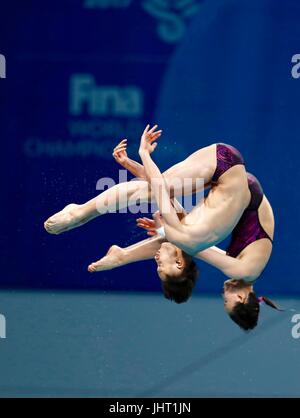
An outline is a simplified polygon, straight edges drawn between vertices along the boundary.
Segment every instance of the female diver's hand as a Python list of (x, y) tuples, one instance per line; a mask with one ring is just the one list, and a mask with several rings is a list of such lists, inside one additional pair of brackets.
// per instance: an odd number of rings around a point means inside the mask
[(147, 217), (137, 219), (137, 226), (141, 228), (146, 230), (149, 236), (153, 236), (157, 235), (157, 234), (156, 230), (160, 228), (162, 225), (162, 219), (160, 214), (159, 211), (158, 211), (153, 214), (153, 219), (145, 218)]
[(158, 126), (159, 125), (156, 125), (152, 128), (150, 130), (150, 125), (148, 124), (145, 129), (142, 135), (140, 144), (139, 153), (140, 154), (146, 152), (150, 154), (154, 151), (157, 145), (157, 142), (155, 142), (161, 135), (162, 134), (162, 130), (157, 130)]
[(116, 162), (120, 164), (121, 166), (125, 166), (127, 161), (128, 161), (127, 148), (127, 139), (123, 139), (114, 149), (112, 154)]

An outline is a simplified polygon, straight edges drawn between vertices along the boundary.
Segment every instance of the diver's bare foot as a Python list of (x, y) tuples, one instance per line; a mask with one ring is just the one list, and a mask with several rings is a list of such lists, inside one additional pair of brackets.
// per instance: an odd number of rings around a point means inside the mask
[(123, 259), (124, 251), (123, 249), (117, 246), (112, 246), (108, 252), (106, 256), (96, 262), (93, 263), (88, 266), (88, 271), (91, 273), (103, 271), (112, 269), (118, 267), (123, 264), (122, 263)]
[(84, 223), (82, 217), (79, 213), (79, 209), (80, 205), (74, 204), (69, 204), (61, 211), (50, 217), (44, 224), (45, 229), (48, 233), (57, 235), (63, 232), (76, 228)]

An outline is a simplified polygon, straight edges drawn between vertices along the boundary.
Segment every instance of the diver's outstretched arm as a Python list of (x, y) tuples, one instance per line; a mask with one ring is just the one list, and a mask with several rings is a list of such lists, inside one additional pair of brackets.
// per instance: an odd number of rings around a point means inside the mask
[(142, 135), (140, 144), (139, 153), (142, 160), (145, 171), (146, 177), (151, 186), (157, 204), (166, 224), (181, 231), (182, 226), (179, 220), (173, 205), (172, 206), (171, 200), (170, 191), (162, 174), (157, 166), (152, 159), (150, 155), (155, 149), (157, 145), (156, 141), (160, 135), (156, 134), (157, 124), (151, 130), (148, 124)]
[(139, 153), (144, 166), (147, 180), (151, 183), (151, 189), (153, 193), (160, 212), (163, 217), (166, 237), (167, 240), (191, 255), (194, 255), (195, 251), (195, 244), (200, 242), (207, 243), (213, 241), (213, 237), (212, 232), (204, 225), (197, 225), (197, 230), (193, 230), (183, 225), (179, 220), (171, 199), (170, 190), (164, 177), (157, 166), (152, 159), (150, 154), (154, 151), (157, 145), (156, 140), (160, 135), (157, 135), (157, 124), (151, 130), (148, 124), (141, 138)]
[(213, 246), (196, 254), (195, 257), (211, 265), (221, 271), (223, 274), (232, 279), (239, 280), (252, 281), (256, 279), (260, 274), (255, 267), (255, 263), (246, 262), (242, 259), (239, 259), (226, 255), (226, 252), (221, 249), (217, 247)]
[(92, 273), (102, 271), (109, 270), (139, 261), (143, 261), (153, 259), (156, 253), (159, 249), (164, 239), (159, 236), (155, 236), (137, 243), (126, 248), (121, 248), (117, 246), (112, 246), (105, 257), (93, 263), (88, 267), (88, 271)]
[(116, 162), (126, 169), (127, 170), (135, 177), (141, 179), (146, 179), (145, 170), (142, 164), (139, 163), (135, 161), (128, 157), (127, 152), (127, 139), (123, 139), (114, 149), (112, 154)]

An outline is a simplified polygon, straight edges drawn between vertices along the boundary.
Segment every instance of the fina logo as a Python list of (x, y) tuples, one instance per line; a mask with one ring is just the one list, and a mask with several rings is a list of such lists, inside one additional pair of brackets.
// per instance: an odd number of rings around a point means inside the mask
[(0, 78), (5, 79), (6, 77), (6, 60), (5, 56), (0, 54)]
[(4, 315), (0, 314), (0, 339), (6, 339), (6, 319)]
[(142, 90), (136, 86), (127, 86), (123, 87), (117, 86), (97, 86), (94, 77), (89, 74), (76, 74), (71, 77), (70, 84), (70, 113), (74, 116), (78, 116), (87, 112), (88, 115), (94, 116), (135, 117), (143, 116), (144, 99)]

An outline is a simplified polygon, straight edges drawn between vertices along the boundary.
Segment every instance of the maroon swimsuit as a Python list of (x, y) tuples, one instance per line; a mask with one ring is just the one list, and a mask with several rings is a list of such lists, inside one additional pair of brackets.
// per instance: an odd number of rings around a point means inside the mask
[[(258, 210), (264, 195), (262, 187), (256, 177), (247, 172), (248, 184), (251, 194), (251, 198), (250, 202), (232, 233), (231, 241), (227, 250), (227, 255), (234, 257), (236, 257), (251, 243), (263, 238), (268, 238), (272, 243), (272, 240), (262, 227), (259, 220)], [(231, 146), (226, 144), (217, 144), (217, 168), (211, 181), (215, 182), (218, 180), (220, 176), (233, 166), (240, 164), (244, 165), (244, 160), (238, 150)]]

